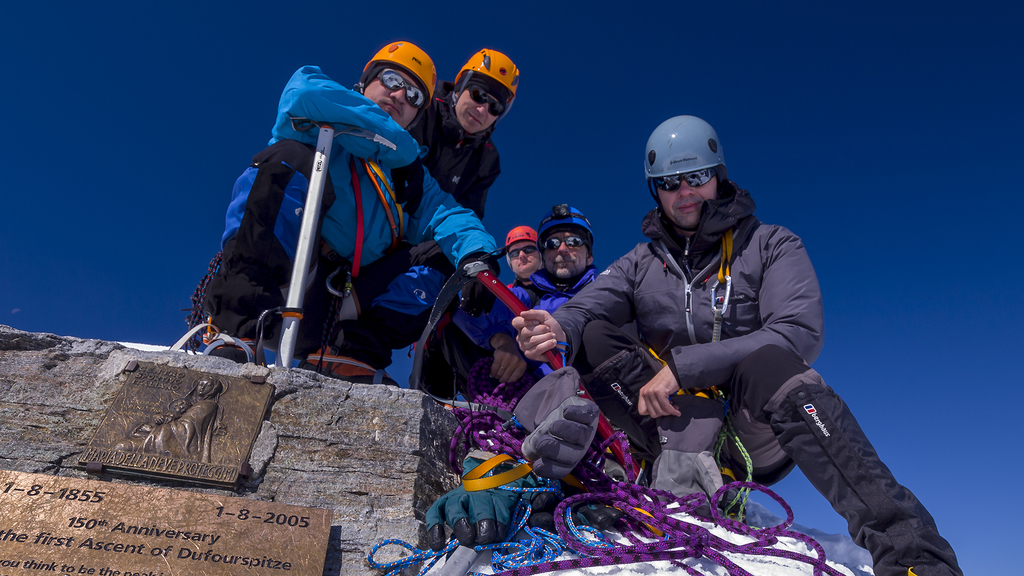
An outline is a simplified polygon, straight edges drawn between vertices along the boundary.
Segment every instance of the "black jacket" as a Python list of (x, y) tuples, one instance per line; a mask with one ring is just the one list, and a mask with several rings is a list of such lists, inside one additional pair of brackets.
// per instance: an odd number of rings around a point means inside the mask
[(452, 94), (453, 83), (443, 82), (431, 104), (409, 129), (414, 138), (428, 149), (428, 154), (422, 162), (443, 190), (449, 194), (461, 205), (472, 210), (482, 219), (488, 190), (500, 173), (499, 153), (490, 138), (494, 130), (494, 125), (487, 131), (467, 136), (456, 118), (454, 107), (456, 95)]

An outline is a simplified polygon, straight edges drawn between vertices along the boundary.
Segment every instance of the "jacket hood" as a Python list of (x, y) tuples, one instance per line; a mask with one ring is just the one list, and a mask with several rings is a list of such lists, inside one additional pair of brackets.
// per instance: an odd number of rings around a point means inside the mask
[(446, 106), (440, 107), (444, 137), (447, 140), (455, 142), (463, 141), (467, 144), (485, 141), (494, 133), (497, 122), (493, 123), (489, 129), (470, 135), (466, 134), (458, 120), (455, 111), (458, 94), (454, 94), (454, 84), (450, 82), (443, 82), (435, 97), (445, 102)]
[[(741, 189), (731, 180), (725, 180), (718, 188), (718, 198), (704, 203), (696, 233), (691, 237), (690, 251), (696, 253), (705, 251), (716, 246), (726, 231), (735, 228), (744, 220), (752, 217), (757, 206), (747, 190)], [(652, 210), (645, 216), (641, 226), (643, 234), (652, 240), (661, 240), (682, 250), (679, 240), (659, 207)]]

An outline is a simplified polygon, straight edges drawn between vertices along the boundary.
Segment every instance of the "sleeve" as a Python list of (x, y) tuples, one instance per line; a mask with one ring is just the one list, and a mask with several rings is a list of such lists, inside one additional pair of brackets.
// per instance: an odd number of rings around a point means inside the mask
[(408, 165), (418, 157), (420, 150), (418, 143), (383, 110), (373, 102), (357, 92), (344, 87), (328, 77), (317, 66), (304, 66), (293, 74), (282, 93), (270, 145), (285, 138), (311, 144), (317, 143), (318, 131), (314, 128), (300, 132), (293, 128), (292, 118), (303, 118), (332, 124), (336, 132), (334, 146), (340, 146), (357, 157), (375, 160), (384, 167), (391, 168)]
[[(510, 309), (499, 301), (496, 301), (491, 311), (474, 318), (464, 313), (461, 309), (456, 311), (453, 321), (476, 345), (488, 350), (494, 350), (489, 341), (496, 333), (504, 333), (515, 339), (516, 335), (511, 323), (513, 317)], [(511, 291), (529, 308), (530, 302), (528, 294), (522, 289), (517, 287)]]
[(588, 322), (595, 320), (603, 320), (620, 327), (634, 319), (635, 311), (633, 296), (635, 283), (638, 277), (639, 255), (645, 245), (639, 245), (633, 251), (614, 262), (591, 282), (558, 309), (553, 315), (566, 334), (570, 349), (569, 363), (571, 363), (580, 346), (582, 333)]
[(772, 227), (761, 248), (762, 277), (758, 297), (761, 327), (747, 334), (718, 342), (676, 347), (671, 350), (671, 359), (663, 356), (683, 387), (705, 388), (729, 381), (737, 365), (749, 354), (766, 345), (776, 345), (795, 352), (809, 364), (816, 359), (822, 347), (824, 323), (820, 289), (815, 272), (801, 240), (796, 235), (781, 227)]
[(457, 266), (462, 259), (474, 253), (490, 253), (496, 249), (495, 241), (474, 212), (462, 206), (441, 188), (428, 171), (424, 170), (422, 199), (414, 213), (410, 215), (406, 236), (410, 243), (417, 244), (431, 239), (437, 242), (451, 262)]

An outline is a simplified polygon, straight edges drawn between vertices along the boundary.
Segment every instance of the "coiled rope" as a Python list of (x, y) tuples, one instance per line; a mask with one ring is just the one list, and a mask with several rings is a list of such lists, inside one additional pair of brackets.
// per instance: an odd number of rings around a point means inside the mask
[[(491, 569), (502, 576), (526, 576), (560, 570), (575, 570), (603, 566), (669, 561), (693, 576), (702, 574), (682, 560), (706, 558), (724, 568), (730, 576), (754, 576), (736, 563), (738, 557), (768, 556), (787, 559), (811, 566), (813, 575), (841, 576), (840, 572), (827, 565), (824, 548), (809, 536), (789, 530), (795, 518), (789, 505), (772, 490), (752, 482), (734, 482), (719, 489), (710, 501), (702, 492), (679, 499), (669, 492), (613, 481), (603, 471), (605, 449), (616, 437), (594, 444), (573, 473), (590, 491), (562, 499), (554, 513), (557, 535), (527, 524), (532, 508), (528, 499), (519, 500), (509, 531), (509, 541), (475, 547), (478, 552), (491, 552)], [(452, 439), (449, 463), (460, 474), (462, 457), (475, 447), (491, 452), (508, 454), (522, 461), (521, 444), (526, 434), (519, 426), (511, 426), (495, 412), (455, 408), (460, 423)], [(367, 559), (372, 567), (388, 571), (387, 576), (396, 575), (422, 563), (421, 576), (459, 546), (454, 536), (443, 551), (423, 550), (397, 539), (384, 540), (373, 547)], [(787, 517), (780, 525), (764, 528), (753, 528), (720, 513), (718, 502), (733, 490), (762, 492), (781, 505)], [(474, 366), (470, 374), (467, 398), (510, 413), (534, 381), (528, 374), (517, 383), (498, 383), (488, 377), (492, 359), (483, 359)], [(588, 503), (609, 506), (625, 512), (614, 527), (625, 542), (613, 540), (594, 528), (575, 524), (573, 510)], [(411, 553), (407, 557), (383, 564), (375, 559), (379, 551), (388, 546), (399, 546)], [(812, 551), (811, 555), (776, 548), (782, 537), (805, 543)], [(738, 544), (714, 534), (704, 523), (713, 523), (732, 534), (746, 537), (749, 541)], [(501, 488), (520, 492), (558, 490), (553, 480), (539, 489)], [(701, 518), (697, 509), (711, 509), (712, 518)], [(566, 552), (577, 557), (559, 560)]]

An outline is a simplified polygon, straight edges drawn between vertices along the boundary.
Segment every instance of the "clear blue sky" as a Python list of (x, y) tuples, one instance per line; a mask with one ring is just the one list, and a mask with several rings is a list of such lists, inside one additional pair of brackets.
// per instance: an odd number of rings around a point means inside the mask
[[(567, 202), (587, 212), (597, 233), (595, 264), (602, 268), (642, 240), (638, 221), (652, 206), (641, 173), (643, 146), (654, 127), (669, 116), (692, 113), (709, 121), (719, 131), (731, 177), (753, 193), (761, 220), (784, 225), (803, 237), (819, 275), (825, 299), (826, 341), (815, 366), (850, 405), (888, 465), (927, 504), (971, 575), (1010, 569), (1005, 551), (1024, 536), (1006, 502), (1016, 502), (1022, 436), (1015, 422), (1022, 394), (1018, 327), (1023, 323), (1020, 217), (1024, 202), (1017, 174), (1022, 153), (1022, 10), (1011, 2), (962, 4), (869, 2), (580, 3), (578, 9), (554, 2), (392, 3), (313, 2), (265, 3), (22, 3), (6, 7), (0, 34), (3, 188), (4, 225), (0, 226), (0, 322), (23, 330), (170, 345), (182, 332), (190, 295), (218, 245), (232, 182), (269, 138), (280, 90), (296, 67), (315, 63), (344, 85), (354, 84), (366, 60), (389, 40), (411, 39), (432, 54), (442, 78), (451, 80), (469, 55), (485, 45), (508, 53), (523, 71), (519, 98), (494, 135), (505, 170), (490, 194), (485, 224), (498, 237), (517, 224), (535, 224), (551, 204)], [(777, 487), (805, 524), (840, 533), (846, 525), (796, 472)]]

